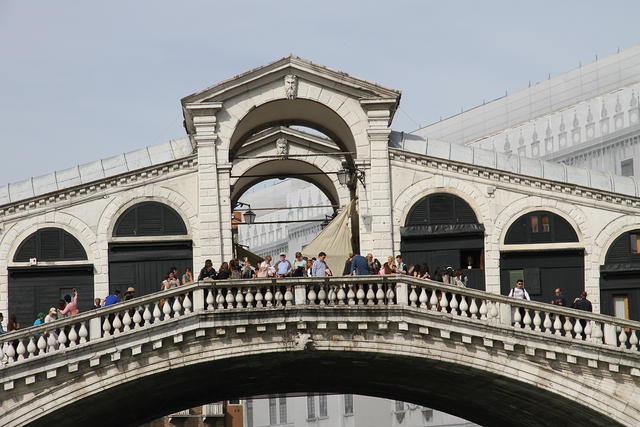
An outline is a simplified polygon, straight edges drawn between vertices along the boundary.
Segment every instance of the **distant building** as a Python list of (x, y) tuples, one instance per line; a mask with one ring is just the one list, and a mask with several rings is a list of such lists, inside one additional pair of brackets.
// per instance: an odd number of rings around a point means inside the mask
[(471, 427), (477, 425), (451, 415), (420, 406), (392, 400), (356, 395), (332, 395), (310, 394), (306, 396), (294, 397), (275, 396), (268, 398), (247, 400), (245, 406), (245, 427), (272, 427), (276, 426), (291, 427), (430, 427), (446, 426)]

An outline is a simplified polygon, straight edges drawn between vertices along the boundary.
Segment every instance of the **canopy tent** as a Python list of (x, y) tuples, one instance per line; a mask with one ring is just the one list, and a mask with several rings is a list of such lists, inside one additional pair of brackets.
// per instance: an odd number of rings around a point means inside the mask
[(258, 255), (246, 249), (238, 244), (235, 244), (235, 248), (237, 257), (241, 262), (246, 256), (251, 264), (252, 265), (258, 265), (265, 259)]
[(356, 201), (352, 201), (349, 205), (345, 206), (343, 210), (302, 250), (303, 255), (309, 257), (317, 257), (319, 252), (325, 252), (327, 256), (325, 261), (334, 275), (341, 275), (343, 270), (345, 261), (353, 250), (352, 245), (352, 235), (349, 223), (351, 217), (356, 207)]

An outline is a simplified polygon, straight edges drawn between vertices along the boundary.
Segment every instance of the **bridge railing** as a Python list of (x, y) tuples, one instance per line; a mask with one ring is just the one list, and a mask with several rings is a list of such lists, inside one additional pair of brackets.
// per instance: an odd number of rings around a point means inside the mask
[(432, 281), (397, 275), (383, 276), (362, 276), (211, 281), (204, 281), (148, 295), (53, 322), (0, 335), (0, 360), (5, 364), (17, 363), (36, 357), (41, 357), (96, 341), (171, 321), (195, 313), (223, 311), (285, 310), (293, 306), (305, 306), (309, 308), (367, 306), (381, 307), (407, 306), (442, 316), (449, 316), (481, 323), (494, 324), (529, 332), (606, 345), (630, 352), (637, 352), (640, 323), (623, 319), (535, 302), (521, 300), (467, 288), (463, 288)]

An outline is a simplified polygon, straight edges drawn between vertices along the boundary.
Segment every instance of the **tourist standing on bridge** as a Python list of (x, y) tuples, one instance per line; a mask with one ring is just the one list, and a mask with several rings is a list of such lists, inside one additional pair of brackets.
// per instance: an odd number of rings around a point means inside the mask
[(592, 303), (587, 299), (587, 292), (583, 291), (580, 297), (575, 299), (572, 305), (573, 308), (580, 310), (591, 312), (593, 311), (592, 307)]
[(210, 281), (215, 280), (217, 274), (214, 268), (213, 269), (212, 261), (208, 258), (205, 262), (205, 266), (202, 268), (198, 277), (198, 281)]
[(404, 263), (401, 255), (400, 254), (396, 256), (396, 260), (395, 273), (398, 274), (407, 274), (407, 267), (405, 263)]
[(303, 257), (301, 252), (296, 252), (295, 257), (293, 268), (292, 277), (304, 277), (305, 275), (306, 266), (307, 262)]
[(33, 324), (33, 326), (37, 326), (44, 323), (44, 320), (45, 316), (43, 312), (39, 312), (41, 313), (38, 313), (37, 317)]
[(6, 333), (5, 328), (4, 330), (3, 324), (4, 318), (2, 313), (0, 313), (0, 334)]
[(352, 258), (351, 265), (351, 270), (350, 274), (355, 273), (355, 275), (369, 275), (368, 259), (361, 255), (357, 254)]
[(279, 261), (277, 261), (275, 265), (276, 275), (277, 278), (288, 277), (292, 275), (292, 269), (291, 264), (286, 258), (286, 254), (281, 252)]
[(259, 266), (257, 274), (258, 279), (259, 278), (264, 278), (273, 277), (275, 272), (275, 268), (271, 265), (272, 257), (267, 255), (264, 260)]
[[(223, 262), (220, 267), (218, 271), (217, 278), (219, 280), (226, 280), (230, 278), (231, 276), (230, 263), (224, 262)], [(233, 262), (233, 260), (230, 261)]]
[(106, 307), (120, 302), (121, 293), (120, 290), (116, 289), (112, 295), (108, 295), (105, 299), (102, 307)]
[(101, 308), (101, 302), (100, 298), (95, 298), (94, 301), (93, 309)]
[(252, 266), (247, 258), (245, 258), (244, 264), (241, 271), (241, 277), (244, 279), (251, 279), (255, 278), (256, 274), (255, 273), (255, 268)]
[(20, 328), (20, 324), (18, 323), (17, 318), (15, 314), (11, 314), (9, 320), (7, 327), (7, 332), (9, 332), (17, 330)]
[(344, 276), (351, 275), (352, 269), (352, 262), (354, 255), (353, 253), (349, 253), (347, 260), (346, 259), (342, 275)]
[(562, 293), (562, 291), (560, 288), (556, 288), (555, 291), (555, 295), (552, 301), (551, 300), (551, 304), (559, 306), (566, 307), (567, 305), (566, 300)]
[(516, 281), (515, 286), (516, 287), (512, 288), (508, 296), (512, 297), (517, 299), (530, 300), (530, 297), (528, 293), (524, 288), (524, 284), (523, 280), (520, 280), (520, 279)]
[(57, 314), (62, 317), (67, 317), (79, 314), (78, 303), (78, 291), (74, 287), (73, 292), (73, 300), (69, 295), (65, 295), (65, 300), (67, 303), (64, 309)]
[(184, 285), (189, 284), (194, 282), (192, 269), (190, 267), (186, 267), (185, 270), (185, 271), (182, 277), (182, 284)]
[(314, 262), (311, 268), (311, 277), (321, 277), (332, 276), (331, 270), (328, 267), (325, 261), (326, 257), (326, 253), (320, 252), (318, 255), (318, 259)]

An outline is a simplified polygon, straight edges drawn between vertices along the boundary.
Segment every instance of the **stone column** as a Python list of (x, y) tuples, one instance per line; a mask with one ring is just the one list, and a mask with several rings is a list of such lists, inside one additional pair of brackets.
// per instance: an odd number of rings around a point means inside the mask
[(212, 259), (214, 266), (220, 265), (223, 259), (222, 242), (223, 238), (222, 234), (220, 192), (216, 148), (216, 142), (218, 137), (216, 129), (216, 115), (222, 106), (219, 102), (197, 104), (189, 104), (185, 106), (193, 118), (193, 123), (195, 130), (193, 137), (197, 150), (198, 166), (198, 214), (199, 230), (198, 247), (194, 249), (194, 267), (195, 271), (203, 264), (205, 259)]
[(361, 236), (361, 253), (371, 252), (383, 263), (384, 257), (394, 255), (393, 247), (392, 201), (390, 164), (388, 146), (389, 136), (391, 132), (390, 123), (396, 103), (396, 99), (375, 99), (373, 100), (361, 100), (361, 104), (367, 113), (368, 121), (367, 133), (370, 146), (370, 167), (367, 174), (366, 180), (368, 188), (366, 192), (368, 197), (366, 209), (361, 209), (361, 224), (370, 224), (370, 230), (367, 236)]

